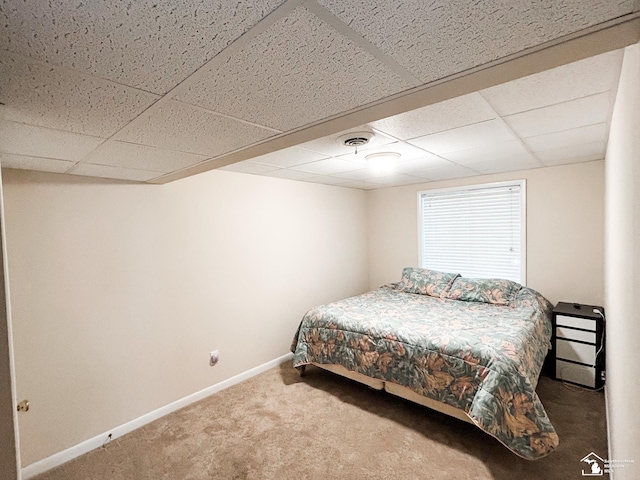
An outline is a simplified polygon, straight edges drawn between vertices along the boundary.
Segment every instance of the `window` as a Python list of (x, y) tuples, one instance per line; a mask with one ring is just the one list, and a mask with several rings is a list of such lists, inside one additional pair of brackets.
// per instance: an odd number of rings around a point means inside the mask
[(525, 180), (514, 182), (489, 184), (447, 189), (430, 190), (419, 192), (419, 220), (420, 264), (424, 268), (461, 274), (466, 277), (506, 278), (524, 285), (526, 281), (525, 241), (526, 233)]

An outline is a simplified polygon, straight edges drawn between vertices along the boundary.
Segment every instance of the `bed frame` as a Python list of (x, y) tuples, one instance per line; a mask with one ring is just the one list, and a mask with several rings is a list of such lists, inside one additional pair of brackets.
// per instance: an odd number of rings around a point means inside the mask
[[(356, 372), (351, 371), (341, 365), (333, 364), (321, 364), (313, 362), (311, 364), (320, 368), (356, 381), (364, 384), (376, 390), (384, 390), (389, 393), (421, 405), (437, 411), (444, 414), (475, 425), (468, 415), (463, 410), (429, 398), (420, 395), (408, 388), (394, 383), (372, 378)], [(306, 365), (296, 367), (299, 372), (301, 377), (305, 377)]]

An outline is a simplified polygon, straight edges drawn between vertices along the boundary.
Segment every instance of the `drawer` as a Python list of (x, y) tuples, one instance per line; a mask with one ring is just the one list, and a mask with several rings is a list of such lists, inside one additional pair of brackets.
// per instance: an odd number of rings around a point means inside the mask
[(561, 359), (571, 360), (589, 365), (594, 365), (596, 361), (596, 346), (579, 343), (557, 338), (556, 341), (556, 358)]
[(592, 319), (576, 317), (572, 317), (561, 315), (556, 315), (556, 326), (565, 326), (584, 329), (594, 331), (596, 331), (596, 320)]
[(596, 368), (573, 364), (560, 360), (556, 360), (556, 379), (563, 380), (594, 388), (596, 387)]
[(578, 340), (591, 343), (596, 344), (596, 332), (587, 332), (566, 327), (556, 327), (556, 337), (561, 338), (565, 338), (571, 340)]

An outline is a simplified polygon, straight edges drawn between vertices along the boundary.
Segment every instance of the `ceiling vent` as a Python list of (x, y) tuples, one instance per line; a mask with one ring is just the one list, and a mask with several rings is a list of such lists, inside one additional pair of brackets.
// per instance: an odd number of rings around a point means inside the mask
[(371, 132), (352, 132), (338, 137), (337, 142), (347, 147), (355, 148), (357, 154), (357, 149), (369, 143), (373, 139), (375, 135)]

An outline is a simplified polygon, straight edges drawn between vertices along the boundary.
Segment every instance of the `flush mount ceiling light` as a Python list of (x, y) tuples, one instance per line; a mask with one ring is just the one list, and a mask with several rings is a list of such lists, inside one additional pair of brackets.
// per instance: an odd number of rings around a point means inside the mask
[(380, 173), (390, 173), (395, 171), (400, 154), (395, 152), (381, 152), (379, 153), (374, 153), (370, 154), (365, 157), (370, 166), (375, 172)]

